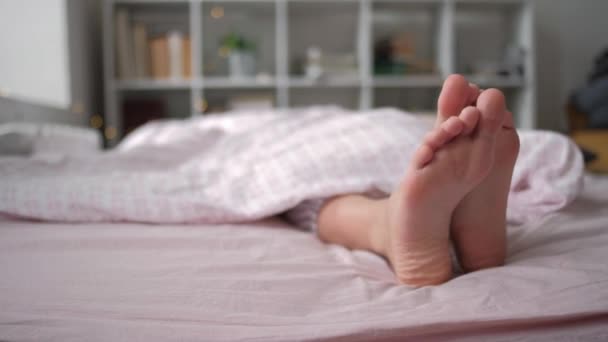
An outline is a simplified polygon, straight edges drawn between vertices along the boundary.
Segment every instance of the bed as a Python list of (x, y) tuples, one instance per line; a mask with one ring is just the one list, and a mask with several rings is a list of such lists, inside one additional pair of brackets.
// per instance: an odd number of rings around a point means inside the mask
[[(458, 276), (443, 285), (418, 288), (398, 285), (386, 262), (374, 254), (323, 244), (311, 233), (299, 229), (277, 217), (231, 224), (195, 223), (71, 222), (46, 222), (3, 215), (0, 224), (0, 341), (150, 341), (154, 340), (195, 341), (361, 341), (365, 340), (394, 341), (410, 340), (501, 341), (608, 340), (608, 178), (586, 174), (583, 193), (564, 208), (523, 224), (513, 224), (508, 227), (509, 248), (507, 265)], [(54, 211), (62, 208), (55, 203)]]
[(608, 320), (608, 178), (587, 176), (585, 194), (567, 208), (532, 226), (509, 226), (509, 258), (506, 266), (462, 275), (441, 286), (416, 289), (396, 285), (392, 273), (383, 260), (370, 253), (323, 245), (312, 234), (298, 230), (275, 218), (247, 224), (230, 225), (151, 225), (122, 223), (106, 224), (61, 224), (5, 220), (0, 225), (0, 341), (122, 341), (147, 340), (212, 341), (245, 340), (275, 341), (400, 340), (409, 336), (417, 340), (449, 338), (463, 341), (480, 339), (505, 340), (608, 340)]

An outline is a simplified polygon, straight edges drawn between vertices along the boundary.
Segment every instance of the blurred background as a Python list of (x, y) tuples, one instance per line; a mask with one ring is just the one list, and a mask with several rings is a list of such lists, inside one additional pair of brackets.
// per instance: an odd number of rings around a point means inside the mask
[(450, 73), (461, 73), (483, 87), (496, 87), (505, 91), (519, 127), (569, 131), (573, 125), (582, 130), (589, 128), (588, 120), (579, 113), (594, 110), (598, 97), (608, 98), (608, 94), (595, 91), (595, 100), (572, 105), (571, 95), (603, 78), (601, 54), (608, 45), (607, 0), (322, 0), (160, 1), (152, 0), (0, 0), (0, 123), (28, 122), (65, 124), (91, 128), (98, 131), (106, 146), (114, 146), (127, 133), (147, 121), (162, 118), (181, 118), (231, 110), (281, 108), (329, 104), (359, 110), (383, 107), (395, 107), (417, 113), (433, 113), (442, 81)]

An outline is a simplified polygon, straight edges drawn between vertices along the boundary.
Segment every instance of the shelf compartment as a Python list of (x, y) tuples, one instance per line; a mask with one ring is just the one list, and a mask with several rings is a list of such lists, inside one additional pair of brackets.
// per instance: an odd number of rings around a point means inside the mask
[(227, 77), (206, 77), (202, 79), (187, 80), (183, 79), (174, 80), (170, 79), (158, 80), (152, 79), (130, 80), (114, 80), (114, 88), (120, 91), (135, 91), (158, 90), (163, 90), (199, 88), (269, 88), (277, 86), (275, 78), (269, 77), (246, 78), (240, 79), (235, 79)]
[(183, 79), (176, 79), (178, 80), (166, 79), (159, 80), (153, 79), (133, 79), (131, 80), (115, 80), (114, 83), (115, 89), (122, 91), (136, 91), (159, 90), (184, 90), (189, 89), (192, 85), (194, 81)]
[(332, 87), (356, 87), (360, 86), (361, 82), (358, 77), (324, 77), (317, 80), (310, 79), (305, 77), (290, 77), (288, 81), (288, 86), (294, 88), (317, 88)]
[[(171, 103), (168, 113), (177, 118), (214, 107), (215, 101), (227, 110), (230, 97), (246, 96), (271, 98), (272, 105), (281, 107), (332, 104), (354, 109), (391, 106), (415, 112), (435, 112), (436, 100), (444, 77), (456, 71), (483, 88), (495, 87), (505, 91), (509, 105), (522, 127), (534, 127), (534, 115), (536, 102), (534, 69), (533, 12), (527, 0), (294, 0), (115, 0), (104, 3), (104, 33), (110, 39), (104, 39), (106, 70), (106, 115), (109, 126), (120, 129), (122, 100), (136, 96), (158, 97)], [(170, 30), (179, 30), (191, 37), (191, 68), (193, 73), (191, 78), (159, 79), (144, 77), (122, 79), (115, 76), (118, 66), (115, 49), (116, 12), (124, 9), (130, 13), (129, 23), (142, 22), (150, 26), (149, 34), (163, 34)], [(374, 75), (371, 49), (374, 42), (383, 37), (402, 32), (410, 33), (415, 58), (434, 62), (437, 67), (434, 73), (414, 73), (406, 71), (393, 75)], [(230, 78), (227, 59), (219, 55), (220, 39), (230, 32), (241, 32), (257, 45), (257, 65), (255, 73), (262, 77)], [(489, 73), (476, 73), (474, 65), (495, 63), (505, 55), (510, 45), (521, 46), (525, 54), (525, 73), (504, 77)], [(324, 55), (345, 57), (332, 59), (330, 65), (348, 65), (347, 72), (329, 73), (320, 77), (305, 77), (302, 65), (310, 46), (318, 46)], [(469, 32), (482, 33), (471, 39)], [(113, 145), (119, 138), (109, 138)]]
[(255, 89), (243, 87), (242, 88), (218, 89), (206, 89), (204, 93), (204, 98), (202, 102), (202, 107), (198, 110), (205, 113), (216, 113), (233, 110), (266, 110), (276, 107), (276, 96), (274, 89)]
[(358, 64), (357, 38), (359, 14), (359, 1), (342, 1), (334, 2), (314, 0), (308, 1), (289, 1), (287, 10), (288, 20), (288, 49), (287, 53), (288, 73), (293, 77), (300, 77), (306, 75), (306, 68), (309, 51), (313, 48), (319, 48), (323, 74), (332, 77), (353, 77), (359, 75)]
[(321, 87), (303, 88), (291, 88), (289, 91), (289, 107), (300, 107), (318, 105), (333, 105), (355, 110), (359, 108), (359, 103), (360, 87), (339, 87), (325, 88)]
[(272, 88), (276, 86), (276, 79), (273, 77), (263, 77), (241, 78), (236, 79), (228, 77), (203, 77), (205, 78), (196, 81), (195, 84), (196, 87), (212, 88), (215, 89), (224, 88), (228, 89), (233, 88)]
[[(455, 7), (455, 56), (456, 72), (467, 74), (474, 78), (486, 78), (511, 86), (517, 86), (516, 77), (523, 78), (524, 76), (527, 54), (531, 53), (531, 48), (525, 38), (530, 36), (532, 32), (523, 32), (530, 29), (529, 25), (523, 25), (526, 8), (524, 1), (497, 1), (493, 2), (467, 1), (460, 0)], [(510, 76), (509, 80), (500, 80), (499, 75)]]
[(271, 77), (276, 73), (276, 39), (275, 25), (276, 7), (274, 1), (244, 1), (203, 1), (202, 6), (202, 50), (203, 76), (222, 77), (227, 77), (231, 74), (230, 67), (232, 50), (222, 43), (227, 36), (232, 35), (239, 38), (240, 42), (244, 42), (245, 49), (252, 52), (255, 66), (251, 76), (264, 75)]
[(440, 74), (439, 48), (441, 11), (443, 3), (439, 1), (401, 1), (379, 0), (372, 2), (372, 15), (373, 73), (378, 76), (383, 75)]
[(117, 5), (148, 5), (153, 4), (151, 5), (158, 4), (188, 4), (190, 0), (113, 0), (113, 2)]
[(192, 112), (190, 104), (190, 98), (191, 94), (189, 90), (180, 90), (176, 89), (168, 90), (163, 89), (162, 91), (150, 90), (125, 91), (120, 94), (119, 109), (120, 114), (119, 118), (122, 131), (118, 136), (124, 136), (137, 127), (150, 120), (173, 118), (185, 118), (191, 116)]
[(377, 76), (373, 78), (372, 83), (373, 87), (379, 87), (388, 88), (392, 87), (415, 88), (427, 88), (440, 87), (443, 81), (441, 77), (434, 75), (410, 75), (406, 76)]
[[(144, 80), (149, 78), (162, 79), (186, 79), (191, 77), (191, 62), (188, 42), (190, 33), (189, 16), (189, 2), (159, 1), (150, 2), (138, 1), (119, 1), (113, 8), (113, 16), (111, 21), (114, 34), (113, 38), (116, 51), (113, 57), (115, 62), (115, 78), (123, 80)], [(172, 52), (180, 54), (171, 58)], [(171, 68), (171, 61), (174, 61), (175, 68)], [(177, 70), (172, 75), (170, 70)]]
[(432, 112), (436, 113), (436, 109), (437, 99), (440, 92), (440, 87), (434, 88), (398, 88), (374, 89), (374, 108), (390, 107), (395, 108), (413, 113), (425, 113)]
[(477, 75), (473, 74), (471, 75), (464, 75), (468, 81), (477, 85), (481, 88), (515, 88), (524, 87), (526, 84), (524, 78), (521, 76), (504, 76), (482, 75)]

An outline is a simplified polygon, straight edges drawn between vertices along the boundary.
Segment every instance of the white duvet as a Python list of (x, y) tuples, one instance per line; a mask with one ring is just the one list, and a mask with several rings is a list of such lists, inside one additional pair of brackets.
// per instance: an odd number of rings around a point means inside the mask
[[(0, 222), (0, 341), (17, 341), (298, 341), (431, 340), (504, 341), (607, 340), (608, 300), (608, 183), (604, 180), (589, 180), (581, 197), (582, 163), (578, 150), (563, 136), (544, 132), (521, 133), (522, 147), (512, 184), (509, 202), (509, 220), (526, 223), (508, 226), (508, 257), (506, 266), (458, 276), (445, 284), (417, 289), (398, 285), (388, 265), (374, 254), (323, 244), (313, 235), (276, 220), (257, 222), (251, 220), (282, 212), (305, 200), (346, 192), (371, 190), (390, 191), (428, 125), (413, 117), (389, 109), (355, 115), (331, 107), (277, 113), (240, 114), (149, 124), (128, 137), (116, 150), (95, 156), (46, 156), (0, 159), (0, 212), (11, 218)], [(221, 224), (217, 222), (244, 222), (239, 224)]]
[[(389, 193), (399, 181), (411, 154), (430, 127), (426, 122), (405, 113), (387, 109), (360, 113), (348, 112), (332, 106), (280, 112), (242, 112), (187, 120), (151, 123), (133, 133), (115, 150), (90, 156), (64, 156), (0, 159), (0, 213), (18, 217), (51, 221), (90, 222), (126, 221), (159, 223), (221, 223), (250, 221), (283, 212), (306, 200), (353, 192), (379, 191)], [(521, 137), (521, 150), (514, 173), (508, 207), (508, 220), (520, 222), (541, 217), (566, 205), (579, 193), (583, 174), (582, 159), (578, 150), (568, 139), (558, 134), (546, 132), (522, 132)]]

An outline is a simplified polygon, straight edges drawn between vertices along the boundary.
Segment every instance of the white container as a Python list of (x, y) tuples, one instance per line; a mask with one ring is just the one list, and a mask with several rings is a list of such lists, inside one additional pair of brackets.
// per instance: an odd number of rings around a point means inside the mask
[(229, 56), (228, 60), (229, 64), (229, 72), (231, 78), (247, 78), (255, 76), (256, 66), (256, 60), (254, 55), (252, 52), (242, 51), (232, 51)]

